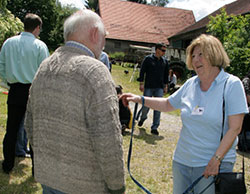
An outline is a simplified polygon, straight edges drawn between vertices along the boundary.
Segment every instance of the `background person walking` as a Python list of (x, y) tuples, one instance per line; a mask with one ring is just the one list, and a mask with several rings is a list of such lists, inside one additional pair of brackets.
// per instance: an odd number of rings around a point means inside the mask
[[(140, 74), (139, 78), (136, 80), (140, 82), (139, 90), (142, 91), (144, 96), (155, 97), (163, 97), (163, 94), (167, 92), (169, 70), (168, 63), (164, 56), (166, 51), (166, 45), (162, 43), (159, 43), (155, 45), (155, 54), (153, 54), (146, 56), (141, 65)], [(162, 114), (158, 111), (154, 110), (153, 118), (153, 122), (151, 126), (151, 133), (157, 135), (160, 133), (157, 130), (160, 124), (160, 114)], [(147, 115), (149, 111), (149, 107), (142, 107), (142, 113), (140, 119), (138, 123), (138, 126), (142, 126), (145, 120), (147, 119)]]

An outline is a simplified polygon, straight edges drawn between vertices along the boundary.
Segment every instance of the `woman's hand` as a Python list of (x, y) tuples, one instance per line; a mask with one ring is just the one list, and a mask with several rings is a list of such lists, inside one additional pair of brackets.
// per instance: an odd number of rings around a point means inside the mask
[(119, 99), (122, 99), (122, 101), (124, 105), (124, 106), (128, 106), (130, 100), (131, 101), (136, 103), (140, 103), (142, 102), (141, 100), (141, 96), (130, 93), (125, 93), (121, 95)]
[(220, 161), (215, 158), (215, 156), (213, 156), (206, 167), (204, 172), (203, 174), (205, 178), (208, 178), (210, 176), (216, 176), (218, 174), (219, 170)]

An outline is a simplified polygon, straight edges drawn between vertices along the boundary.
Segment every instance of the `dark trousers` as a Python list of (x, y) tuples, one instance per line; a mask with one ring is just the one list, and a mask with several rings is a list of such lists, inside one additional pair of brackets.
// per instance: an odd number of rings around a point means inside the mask
[(26, 84), (16, 83), (14, 84), (10, 84), (10, 88), (8, 97), (7, 106), (8, 109), (7, 118), (6, 133), (3, 142), (3, 156), (4, 154), (3, 169), (6, 171), (11, 171), (14, 166), (15, 158), (15, 148), (17, 139), (17, 135), (21, 122), (25, 115), (26, 108), (28, 97), (29, 92), (30, 84)]
[(13, 105), (9, 105), (8, 103), (8, 114), (7, 123), (6, 132), (3, 143), (3, 148), (4, 162), (3, 164), (5, 169), (10, 170), (14, 167), (15, 155), (15, 150), (17, 138), (17, 135), (18, 131), (26, 110), (26, 107), (20, 107)]

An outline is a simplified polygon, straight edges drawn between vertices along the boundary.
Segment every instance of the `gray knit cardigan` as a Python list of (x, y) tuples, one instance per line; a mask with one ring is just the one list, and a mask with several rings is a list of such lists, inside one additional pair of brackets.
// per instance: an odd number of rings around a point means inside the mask
[(125, 189), (123, 152), (119, 118), (118, 101), (113, 81), (107, 68), (99, 61), (89, 56), (83, 51), (77, 48), (64, 46), (57, 49), (54, 53), (41, 64), (32, 84), (26, 112), (25, 127), (34, 152), (34, 171), (36, 181), (48, 186), (66, 193), (79, 194), (123, 193)]

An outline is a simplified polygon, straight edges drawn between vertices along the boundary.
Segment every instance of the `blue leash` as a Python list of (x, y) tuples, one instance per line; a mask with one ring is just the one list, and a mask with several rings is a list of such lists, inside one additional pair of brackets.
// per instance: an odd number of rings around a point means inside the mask
[(132, 122), (131, 136), (129, 149), (128, 154), (128, 159), (127, 166), (129, 174), (131, 178), (144, 192), (148, 194), (152, 194), (152, 193), (136, 180), (132, 175), (130, 171), (130, 163), (132, 152), (132, 151), (133, 135), (135, 123), (136, 113), (137, 113), (138, 103), (135, 104), (133, 119)]
[[(198, 185), (198, 182), (205, 176), (203, 175), (202, 175), (198, 178), (185, 190), (183, 194), (188, 194), (193, 193), (194, 189), (194, 187), (197, 183)], [(199, 194), (201, 194), (205, 192), (216, 180), (216, 176), (213, 181), (204, 188)]]

